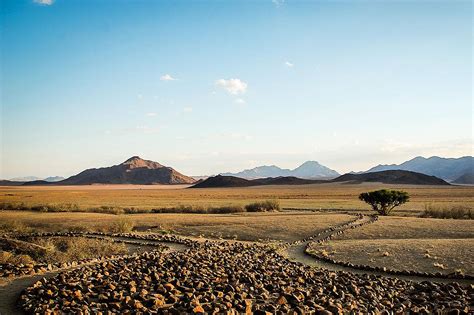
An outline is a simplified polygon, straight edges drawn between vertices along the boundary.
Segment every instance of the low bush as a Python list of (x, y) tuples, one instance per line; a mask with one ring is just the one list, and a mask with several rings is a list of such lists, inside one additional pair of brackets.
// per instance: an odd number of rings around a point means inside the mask
[(111, 225), (109, 231), (115, 233), (128, 233), (132, 231), (135, 225), (134, 224), (129, 218), (123, 217), (121, 217)]
[(20, 233), (27, 233), (32, 231), (31, 227), (26, 225), (22, 222), (17, 220), (12, 221), (9, 220), (7, 221), (0, 222), (0, 232), (5, 232), (9, 233), (13, 232)]
[(279, 200), (268, 200), (264, 201), (251, 203), (245, 206), (245, 208), (247, 212), (258, 212), (275, 211), (279, 211), (280, 209), (280, 205), (278, 201)]
[(470, 208), (463, 206), (456, 206), (446, 207), (435, 206), (431, 204), (425, 204), (424, 211), (421, 216), (424, 217), (434, 218), (447, 219), (474, 219), (474, 210)]
[(107, 214), (116, 214), (114, 215), (124, 214), (125, 212), (122, 208), (118, 207), (110, 206), (99, 206), (101, 207), (96, 207), (88, 208), (87, 210), (83, 210), (83, 212), (104, 213)]
[(26, 254), (22, 254), (16, 255), (10, 252), (0, 250), (0, 264), (12, 264), (16, 265), (25, 264), (31, 264), (35, 262), (30, 256)]
[(172, 207), (152, 209), (151, 211), (154, 213), (184, 213), (207, 214), (213, 214), (236, 213), (243, 212), (245, 211), (243, 207), (238, 205), (218, 206), (215, 207), (211, 206), (207, 207), (203, 206), (189, 205), (177, 205), (179, 206)]
[(240, 205), (207, 206), (199, 205), (180, 205), (169, 207), (149, 209), (145, 209), (130, 207), (103, 206), (86, 208), (81, 208), (76, 204), (38, 204), (33, 206), (22, 203), (0, 203), (0, 210), (25, 210), (43, 212), (86, 212), (110, 214), (118, 215), (125, 214), (156, 213), (184, 213), (207, 214), (221, 214), (232, 213), (253, 212), (276, 211), (280, 210), (280, 206), (278, 200), (265, 200), (267, 201), (256, 202), (249, 204), (244, 207)]
[(0, 209), (5, 210), (29, 210), (29, 208), (26, 204), (22, 203), (8, 203), (2, 202), (4, 203), (0, 203)]

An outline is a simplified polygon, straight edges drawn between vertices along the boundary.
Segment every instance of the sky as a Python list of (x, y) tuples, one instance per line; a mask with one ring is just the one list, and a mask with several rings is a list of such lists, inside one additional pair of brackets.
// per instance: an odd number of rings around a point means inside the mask
[(88, 168), (118, 164), (135, 155), (170, 166), (187, 175), (209, 175), (266, 165), (294, 168), (308, 160), (315, 160), (341, 173), (364, 170), (378, 164), (399, 163), (417, 156), (459, 157), (473, 154), (472, 61), (472, 1), (314, 1), (270, 0), (238, 1), (0, 0), (1, 89), (0, 178), (23, 176), (70, 176)]

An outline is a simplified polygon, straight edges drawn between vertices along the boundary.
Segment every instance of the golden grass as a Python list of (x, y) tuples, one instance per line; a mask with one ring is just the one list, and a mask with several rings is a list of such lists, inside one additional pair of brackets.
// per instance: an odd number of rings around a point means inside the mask
[(459, 272), (474, 275), (474, 264), (472, 264), (472, 257), (474, 257), (474, 238), (469, 239), (401, 239), (389, 240), (385, 239), (379, 240), (341, 240), (333, 241), (323, 245), (313, 247), (318, 250), (327, 252), (328, 256), (337, 260), (377, 267), (386, 267), (390, 269), (401, 270), (413, 270), (432, 273), (436, 272), (449, 273)]
[(474, 225), (472, 220), (442, 219), (403, 217), (379, 217), (379, 220), (374, 223), (355, 229), (348, 230), (336, 239), (339, 239), (403, 239), (451, 239), (474, 238)]
[(303, 213), (288, 212), (227, 214), (222, 215), (212, 214), (145, 214), (123, 215), (118, 216), (109, 214), (87, 213), (45, 213), (21, 211), (0, 211), (0, 217), (3, 222), (15, 222), (32, 230), (41, 231), (113, 231), (123, 217), (139, 231), (145, 231), (149, 229), (155, 232), (172, 231), (183, 235), (232, 238), (236, 238), (240, 240), (256, 240), (263, 239), (291, 241), (307, 237), (334, 225), (349, 221), (352, 217), (345, 214), (333, 214)]
[(348, 209), (369, 210), (369, 206), (358, 200), (358, 195), (362, 192), (383, 188), (406, 190), (411, 196), (410, 202), (394, 210), (394, 214), (414, 212), (419, 215), (428, 203), (442, 207), (447, 206), (462, 206), (474, 209), (474, 187), (462, 186), (416, 186), (369, 184), (354, 185), (340, 184), (322, 184), (320, 185), (282, 186), (267, 186), (236, 188), (183, 189), (184, 186), (149, 186), (115, 185), (72, 186), (16, 187), (0, 187), (0, 203), (24, 203), (29, 206), (43, 204), (76, 204), (82, 209), (105, 206), (111, 207), (149, 209), (156, 208), (175, 207), (180, 205), (205, 206), (226, 206), (233, 205), (244, 206), (249, 203), (269, 199), (279, 200), (282, 208), (315, 209)]
[[(105, 240), (90, 239), (77, 237), (76, 238), (62, 237), (53, 237), (49, 238), (31, 238), (23, 247), (20, 243), (15, 245), (9, 244), (3, 244), (0, 248), (0, 263), (12, 263), (14, 264), (39, 262), (44, 263), (67, 262), (76, 261), (88, 258), (93, 258), (103, 256), (115, 255), (128, 253), (127, 247), (122, 243), (116, 243)], [(38, 246), (36, 247), (27, 244), (34, 244)]]

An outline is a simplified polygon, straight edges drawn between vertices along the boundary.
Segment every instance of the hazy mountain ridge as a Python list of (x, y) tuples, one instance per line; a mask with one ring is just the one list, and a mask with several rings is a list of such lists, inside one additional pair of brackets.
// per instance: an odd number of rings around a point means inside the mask
[(471, 170), (462, 175), (452, 182), (453, 183), (457, 184), (461, 184), (474, 185), (474, 170)]
[(222, 173), (219, 175), (228, 176), (232, 176), (247, 179), (255, 179), (273, 177), (271, 178), (280, 177), (296, 177), (304, 179), (329, 179), (334, 178), (340, 175), (337, 171), (331, 169), (314, 161), (307, 161), (293, 170), (289, 169), (283, 169), (275, 165), (265, 166), (261, 166), (235, 173)]
[(42, 178), (34, 176), (27, 176), (23, 177), (17, 177), (9, 179), (8, 181), (15, 182), (25, 182), (40, 181), (53, 182), (57, 182), (65, 179), (64, 177), (58, 176), (52, 176), (44, 178)]
[(447, 181), (454, 181), (465, 174), (468, 173), (474, 169), (474, 157), (470, 156), (466, 156), (458, 158), (444, 158), (436, 156), (426, 158), (419, 156), (400, 164), (378, 165), (363, 173), (366, 173), (389, 170), (403, 170), (416, 172), (441, 178)]

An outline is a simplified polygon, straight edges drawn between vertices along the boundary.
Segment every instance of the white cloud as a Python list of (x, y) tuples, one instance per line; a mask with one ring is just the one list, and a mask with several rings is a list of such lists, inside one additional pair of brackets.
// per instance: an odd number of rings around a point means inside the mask
[(33, 0), (33, 2), (41, 5), (52, 5), (54, 2), (54, 0)]
[(165, 81), (173, 81), (177, 80), (177, 79), (173, 77), (169, 74), (164, 74), (166, 75), (162, 75), (160, 78), (160, 80)]
[(293, 67), (294, 65), (294, 64), (288, 61), (286, 61), (285, 64), (285, 66), (289, 67)]
[(150, 112), (146, 114), (146, 116), (151, 117), (153, 117), (157, 115), (158, 114), (154, 112)]
[(193, 111), (193, 108), (191, 107), (184, 107), (183, 110), (184, 113), (188, 113)]
[(236, 95), (245, 93), (247, 89), (248, 84), (244, 82), (239, 79), (236, 79), (232, 78), (228, 80), (222, 79), (220, 79), (216, 81), (216, 85), (221, 87), (231, 94)]
[(247, 103), (246, 102), (244, 99), (240, 98), (239, 98), (234, 101), (234, 102), (239, 105), (243, 105)]
[(276, 6), (274, 7), (279, 8), (284, 4), (285, 0), (272, 0), (272, 3)]

